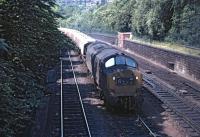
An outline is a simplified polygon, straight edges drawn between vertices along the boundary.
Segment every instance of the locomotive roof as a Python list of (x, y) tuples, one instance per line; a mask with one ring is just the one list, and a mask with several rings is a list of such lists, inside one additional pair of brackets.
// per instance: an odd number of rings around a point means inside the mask
[(97, 53), (97, 58), (102, 62), (106, 61), (104, 60), (112, 56), (119, 55), (122, 53), (118, 50), (113, 48), (107, 48), (109, 49), (104, 49), (103, 51), (98, 54)]
[(94, 42), (96, 43), (92, 43), (91, 46), (90, 44), (88, 48), (88, 52), (93, 53), (97, 53), (102, 50), (106, 48), (110, 48), (109, 45), (106, 44), (101, 42)]

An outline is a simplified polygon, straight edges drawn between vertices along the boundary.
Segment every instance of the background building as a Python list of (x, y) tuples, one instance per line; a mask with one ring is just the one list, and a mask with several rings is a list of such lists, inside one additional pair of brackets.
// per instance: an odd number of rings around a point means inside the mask
[(87, 5), (102, 4), (103, 5), (109, 2), (112, 2), (114, 0), (57, 0), (57, 3), (60, 5), (67, 5), (72, 4)]

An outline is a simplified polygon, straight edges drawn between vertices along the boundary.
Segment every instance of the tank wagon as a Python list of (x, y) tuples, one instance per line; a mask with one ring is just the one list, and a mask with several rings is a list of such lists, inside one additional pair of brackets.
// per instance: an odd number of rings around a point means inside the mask
[[(108, 44), (101, 42), (96, 41), (92, 38), (80, 32), (73, 30), (67, 29), (68, 32), (63, 32), (73, 40), (81, 50), (81, 54), (84, 55), (85, 61), (89, 71), (93, 75), (94, 81), (100, 92), (100, 96), (103, 97), (105, 104), (108, 109), (113, 108), (122, 108), (129, 111), (140, 109), (138, 107), (142, 105), (143, 100), (141, 92), (142, 80), (142, 75), (138, 68), (138, 63), (134, 59)], [(83, 36), (84, 37), (80, 37), (80, 35)], [(85, 42), (78, 42), (83, 41)]]
[(85, 34), (80, 32), (80, 31), (72, 29), (64, 28), (59, 28), (59, 30), (72, 39), (76, 44), (79, 49), (82, 56), (85, 56), (87, 47), (88, 45), (95, 42), (96, 40), (89, 36)]

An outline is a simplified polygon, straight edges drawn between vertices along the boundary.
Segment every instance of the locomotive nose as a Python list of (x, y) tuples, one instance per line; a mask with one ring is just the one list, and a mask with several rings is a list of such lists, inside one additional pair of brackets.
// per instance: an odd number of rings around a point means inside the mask
[(120, 86), (121, 84), (122, 86), (125, 85), (123, 86), (130, 85), (138, 84), (136, 83), (139, 82), (142, 80), (141, 75), (141, 74), (136, 71), (138, 70), (123, 70), (119, 71), (119, 69), (117, 72), (112, 74), (111, 76), (113, 81), (115, 81), (115, 86), (116, 84)]
[(142, 77), (140, 73), (136, 70), (120, 70), (122, 71), (117, 70), (116, 72), (111, 74), (107, 76), (107, 85), (111, 93), (112, 92), (117, 96), (129, 96), (134, 95), (134, 94), (139, 87), (141, 86), (142, 82)]

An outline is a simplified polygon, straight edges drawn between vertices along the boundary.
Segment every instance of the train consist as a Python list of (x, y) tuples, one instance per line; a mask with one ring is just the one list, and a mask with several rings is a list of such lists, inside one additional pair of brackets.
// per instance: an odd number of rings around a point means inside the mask
[(129, 111), (140, 109), (137, 107), (141, 106), (143, 100), (141, 94), (142, 79), (142, 75), (138, 68), (138, 64), (134, 59), (108, 44), (101, 42), (97, 41), (94, 39), (79, 31), (71, 29), (63, 28), (59, 28), (60, 31), (69, 37), (75, 42), (81, 53), (85, 61), (89, 71), (92, 75), (97, 86), (100, 92), (100, 94), (103, 98), (107, 108), (122, 108)]

